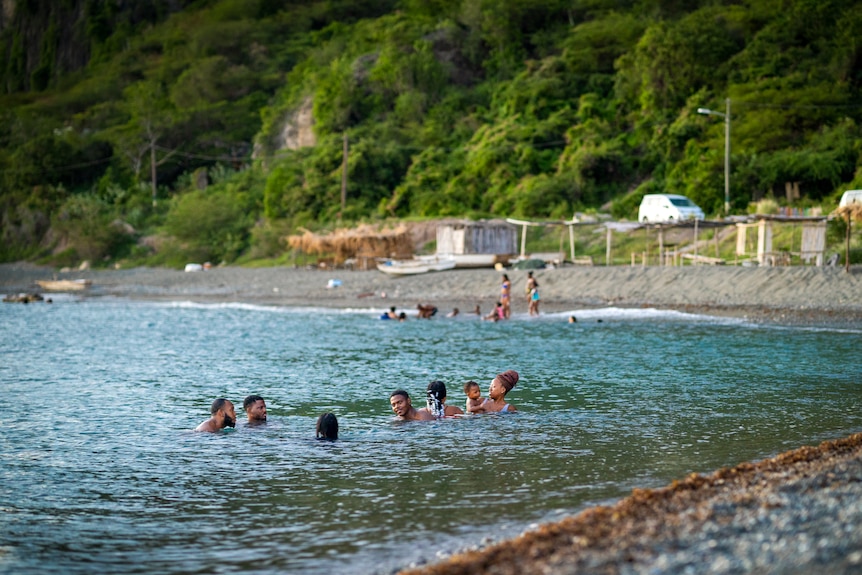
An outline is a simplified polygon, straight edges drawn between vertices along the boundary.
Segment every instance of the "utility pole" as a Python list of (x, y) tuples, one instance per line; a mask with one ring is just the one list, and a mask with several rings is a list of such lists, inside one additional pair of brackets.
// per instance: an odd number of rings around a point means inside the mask
[(343, 153), (342, 174), (341, 197), (341, 209), (339, 213), (339, 219), (346, 208), (347, 179), (348, 159), (348, 136), (345, 131), (343, 134)]

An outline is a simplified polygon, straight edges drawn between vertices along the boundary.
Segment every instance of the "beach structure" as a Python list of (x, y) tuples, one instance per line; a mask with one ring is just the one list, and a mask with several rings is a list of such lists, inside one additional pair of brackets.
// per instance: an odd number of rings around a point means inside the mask
[(507, 263), (517, 252), (517, 229), (511, 222), (500, 220), (485, 220), (481, 221), (459, 220), (443, 222), (437, 226), (436, 237), (436, 255), (440, 258), (450, 258), (455, 260), (455, 267), (492, 267), (497, 263)]
[(328, 234), (317, 234), (305, 229), (302, 234), (289, 236), (287, 240), (289, 246), (307, 254), (318, 254), (326, 257), (317, 262), (320, 267), (329, 265), (340, 266), (346, 265), (358, 269), (374, 269), (378, 259), (411, 259), (414, 249), (412, 237), (406, 227), (399, 226), (392, 230), (381, 230), (371, 225), (364, 225), (354, 229), (338, 229)]
[(832, 215), (846, 220), (845, 239), (845, 271), (849, 273), (850, 269), (850, 243), (852, 224), (853, 221), (862, 222), (862, 203), (855, 202), (849, 203), (841, 202), (846, 204), (834, 211)]
[[(827, 218), (823, 216), (791, 216), (756, 214), (754, 222), (737, 222), (736, 257), (752, 256), (752, 251), (748, 232), (756, 230), (757, 236), (756, 249), (753, 253), (758, 264), (767, 266), (790, 265), (792, 257), (796, 257), (808, 264), (813, 260), (815, 265), (823, 266), (826, 247), (826, 230)], [(776, 249), (773, 242), (774, 230), (776, 225), (791, 225), (794, 229), (787, 249)], [(795, 230), (801, 226), (801, 234), (797, 242)]]

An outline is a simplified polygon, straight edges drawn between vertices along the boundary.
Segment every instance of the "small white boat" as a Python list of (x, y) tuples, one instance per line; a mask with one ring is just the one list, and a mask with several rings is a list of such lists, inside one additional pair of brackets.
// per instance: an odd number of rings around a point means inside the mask
[(436, 256), (425, 256), (407, 260), (396, 260), (390, 259), (382, 261), (377, 264), (377, 269), (390, 275), (413, 275), (437, 271), (442, 271), (455, 268), (456, 264), (455, 260), (451, 258), (440, 258)]
[(49, 291), (80, 291), (85, 289), (91, 285), (91, 280), (79, 279), (77, 280), (36, 280), (36, 283), (43, 289)]

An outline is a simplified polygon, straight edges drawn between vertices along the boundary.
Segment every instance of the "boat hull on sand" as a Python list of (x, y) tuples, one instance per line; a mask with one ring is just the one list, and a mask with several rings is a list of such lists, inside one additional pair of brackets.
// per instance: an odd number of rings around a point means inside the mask
[(442, 271), (455, 268), (456, 263), (454, 259), (448, 258), (440, 259), (442, 258), (431, 257), (433, 258), (419, 258), (408, 260), (387, 260), (377, 263), (378, 270), (389, 275), (413, 275), (438, 271)]

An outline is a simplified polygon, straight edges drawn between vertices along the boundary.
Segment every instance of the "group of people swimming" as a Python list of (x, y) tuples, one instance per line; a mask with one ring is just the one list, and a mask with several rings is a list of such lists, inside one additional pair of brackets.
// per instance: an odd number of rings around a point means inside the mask
[[(390, 406), (399, 420), (433, 420), (467, 414), (496, 413), (512, 413), (516, 411), (515, 407), (505, 401), (505, 396), (518, 383), (519, 375), (515, 370), (509, 370), (497, 375), (490, 384), (487, 398), (482, 398), (479, 384), (474, 381), (467, 381), (464, 385), (464, 391), (467, 397), (464, 411), (456, 406), (446, 405), (447, 392), (445, 383), (438, 380), (432, 381), (426, 388), (426, 406), (418, 409), (413, 407), (409, 393), (401, 388), (390, 393)], [(194, 431), (212, 433), (236, 426), (237, 418), (233, 403), (225, 398), (218, 398), (211, 403), (211, 417), (199, 424)], [(265, 401), (260, 395), (248, 395), (242, 403), (250, 426), (265, 424), (267, 419), (267, 410)], [(316, 426), (316, 438), (324, 440), (338, 440), (339, 425), (336, 417), (331, 411), (319, 415)]]
[(402, 420), (412, 420), (425, 421), (470, 414), (495, 413), (513, 413), (517, 411), (513, 405), (506, 402), (505, 396), (519, 382), (519, 374), (513, 370), (508, 370), (497, 375), (492, 381), (489, 388), (487, 398), (482, 398), (479, 384), (474, 381), (467, 381), (464, 385), (464, 391), (467, 398), (464, 410), (452, 405), (446, 405), (447, 390), (444, 382), (436, 380), (429, 383), (426, 390), (426, 406), (418, 409), (412, 405), (412, 401), (407, 391), (400, 389), (393, 391), (390, 395), (390, 404), (395, 415)]
[[(232, 402), (224, 398), (218, 398), (211, 403), (211, 417), (197, 426), (194, 431), (207, 432), (217, 432), (227, 428), (234, 428), (237, 420), (234, 406)], [(248, 395), (243, 402), (243, 408), (246, 413), (249, 425), (253, 426), (265, 424), (267, 419), (267, 412), (265, 400), (260, 395)], [(319, 416), (316, 426), (316, 439), (331, 440), (338, 440), (338, 422), (336, 416), (329, 411)]]

